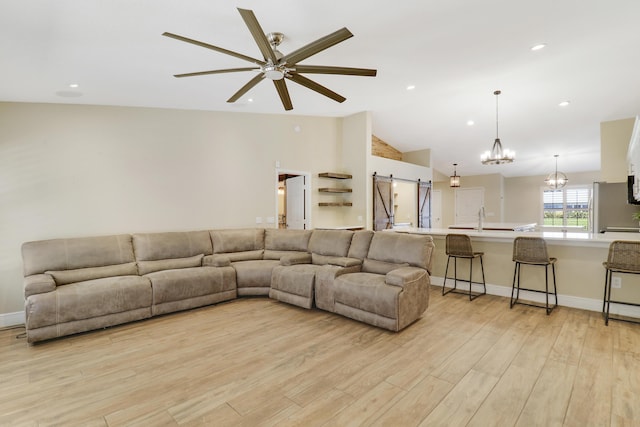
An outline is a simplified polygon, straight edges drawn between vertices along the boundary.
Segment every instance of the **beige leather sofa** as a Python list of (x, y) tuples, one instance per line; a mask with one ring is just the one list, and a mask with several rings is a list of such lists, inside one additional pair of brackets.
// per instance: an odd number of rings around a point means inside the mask
[(27, 339), (30, 343), (115, 325), (163, 314), (217, 303), (245, 295), (267, 295), (274, 299), (307, 308), (316, 307), (397, 332), (418, 319), (427, 308), (429, 295), (429, 279), (433, 242), (430, 236), (387, 232), (323, 230), (229, 229), (222, 230), (156, 233), (63, 239), (28, 242), (22, 245)]

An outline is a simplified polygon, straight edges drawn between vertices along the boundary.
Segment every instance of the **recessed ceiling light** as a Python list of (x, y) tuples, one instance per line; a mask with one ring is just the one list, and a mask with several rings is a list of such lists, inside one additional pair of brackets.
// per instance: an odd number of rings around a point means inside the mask
[(570, 105), (570, 101), (563, 101), (558, 104), (561, 107), (565, 107), (569, 105)]
[(472, 120), (468, 120), (466, 124), (469, 126), (472, 126), (476, 123)]
[(78, 88), (79, 86), (79, 84), (78, 84), (72, 83), (74, 84), (69, 84), (69, 87), (72, 88)]
[(415, 89), (417, 87), (414, 85), (408, 85), (406, 88), (406, 90), (410, 91)]
[(254, 102), (253, 98), (248, 98), (247, 101), (249, 103), (253, 103)]
[(530, 48), (533, 51), (537, 51), (542, 49), (546, 47), (546, 44), (544, 43), (540, 43), (535, 45)]

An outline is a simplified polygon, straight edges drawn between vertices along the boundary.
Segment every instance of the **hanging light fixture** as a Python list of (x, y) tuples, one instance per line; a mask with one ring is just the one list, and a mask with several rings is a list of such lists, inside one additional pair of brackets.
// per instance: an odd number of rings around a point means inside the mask
[(456, 169), (457, 163), (455, 163), (453, 164), (454, 168), (454, 172), (453, 176), (450, 176), (450, 187), (460, 187), (460, 175), (459, 177), (456, 173)]
[(496, 95), (496, 137), (491, 151), (487, 151), (481, 155), (481, 162), (484, 164), (497, 164), (510, 163), (514, 161), (515, 156), (515, 152), (503, 148), (498, 135), (498, 96), (502, 92), (499, 90), (494, 91), (494, 95)]
[(567, 177), (563, 172), (558, 172), (557, 163), (559, 155), (558, 154), (554, 155), (556, 160), (555, 165), (555, 172), (550, 173), (545, 180), (545, 184), (551, 189), (559, 189), (565, 187), (568, 181)]

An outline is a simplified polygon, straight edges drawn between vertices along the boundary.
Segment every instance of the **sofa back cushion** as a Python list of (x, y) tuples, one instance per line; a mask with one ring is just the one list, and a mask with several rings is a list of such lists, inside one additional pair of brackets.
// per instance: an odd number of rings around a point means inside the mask
[(308, 252), (308, 246), (312, 231), (308, 230), (273, 229), (272, 229), (265, 229), (265, 246), (264, 259), (279, 259), (282, 255), (292, 251), (304, 253)]
[[(210, 231), (211, 239), (213, 243), (213, 254), (230, 253), (248, 253), (245, 255), (250, 255), (250, 259), (261, 259), (264, 247), (265, 229), (255, 228), (257, 229), (239, 229), (217, 230)], [(242, 259), (247, 257), (241, 255)], [(256, 253), (259, 258), (256, 258)]]
[(173, 232), (153, 233), (133, 234), (133, 244), (137, 261), (149, 261), (187, 258), (199, 255), (208, 255), (212, 254), (212, 248), (211, 239), (208, 231), (191, 231), (187, 232)]
[(165, 270), (189, 268), (202, 266), (203, 253), (190, 257), (144, 261), (138, 261), (138, 269), (140, 274), (143, 275), (157, 271)]
[(64, 270), (49, 270), (45, 272), (53, 277), (56, 284), (56, 286), (108, 277), (134, 275), (138, 275), (138, 269), (135, 262), (105, 266), (97, 267), (92, 267)]
[(357, 258), (362, 260), (367, 257), (371, 240), (375, 232), (368, 230), (359, 230), (354, 233), (348, 253), (348, 257), (353, 258)]
[(43, 273), (47, 271), (56, 271), (88, 268), (130, 263), (135, 261), (131, 235), (113, 235), (109, 236), (45, 240), (41, 241), (27, 242), (22, 245), (23, 271), (25, 276)]
[(314, 254), (336, 257), (346, 257), (349, 251), (353, 235), (353, 231), (345, 230), (313, 230), (312, 234), (309, 240), (308, 247), (308, 251)]
[(431, 236), (425, 235), (390, 232), (376, 232), (371, 241), (367, 258), (374, 260), (398, 264), (407, 263), (412, 266), (423, 268), (430, 272), (432, 261), (431, 259), (434, 246), (433, 241)]
[(407, 263), (400, 263), (388, 262), (376, 260), (365, 258), (362, 264), (362, 271), (365, 272), (385, 275), (389, 272), (398, 268), (404, 267), (408, 267), (410, 265)]

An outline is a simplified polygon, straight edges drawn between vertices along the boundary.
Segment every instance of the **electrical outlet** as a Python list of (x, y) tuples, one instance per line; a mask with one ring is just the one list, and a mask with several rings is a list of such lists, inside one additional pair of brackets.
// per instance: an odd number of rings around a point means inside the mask
[(622, 278), (620, 277), (614, 277), (612, 278), (611, 287), (613, 288), (620, 289), (622, 286)]

